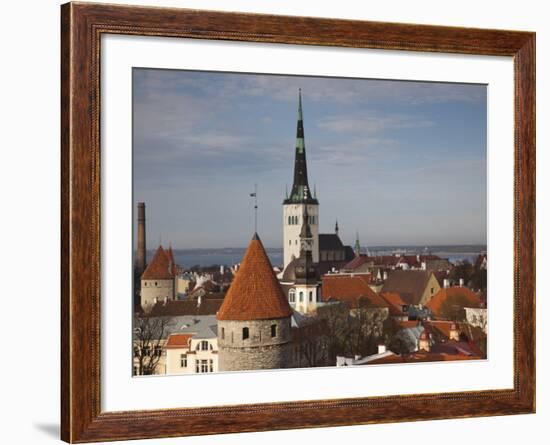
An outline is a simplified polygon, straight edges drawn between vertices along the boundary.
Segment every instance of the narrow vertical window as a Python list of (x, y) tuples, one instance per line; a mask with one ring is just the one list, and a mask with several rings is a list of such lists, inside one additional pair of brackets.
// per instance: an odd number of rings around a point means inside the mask
[(242, 330), (242, 336), (243, 340), (245, 340), (249, 338), (249, 329), (248, 327), (244, 327)]
[(277, 335), (277, 328), (276, 324), (272, 324), (271, 327), (271, 337), (276, 337)]

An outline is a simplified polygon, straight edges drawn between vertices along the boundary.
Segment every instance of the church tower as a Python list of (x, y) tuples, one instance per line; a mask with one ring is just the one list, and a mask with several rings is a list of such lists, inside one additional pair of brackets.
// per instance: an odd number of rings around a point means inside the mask
[(311, 193), (308, 182), (303, 120), (301, 89), (299, 95), (296, 144), (295, 154), (294, 177), (293, 184), (290, 195), (286, 197), (283, 203), (283, 218), (284, 268), (295, 258), (299, 258), (301, 246), (300, 239), (300, 234), (303, 223), (303, 215), (307, 214), (309, 226), (311, 231), (311, 251), (313, 262), (319, 262), (319, 229), (318, 231), (319, 205), (316, 196)]
[(308, 220), (307, 206), (304, 206), (303, 222), (300, 234), (300, 241), (301, 245), (299, 258), (293, 262), (295, 277), (295, 283), (294, 308), (301, 313), (307, 313), (315, 311), (317, 304), (321, 299), (319, 284), (319, 277), (316, 266), (312, 257), (312, 249), (313, 241), (312, 234)]

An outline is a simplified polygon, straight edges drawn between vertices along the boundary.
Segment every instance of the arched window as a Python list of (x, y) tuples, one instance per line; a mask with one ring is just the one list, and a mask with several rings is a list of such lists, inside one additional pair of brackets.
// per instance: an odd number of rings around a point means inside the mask
[(295, 289), (290, 289), (289, 294), (289, 302), (291, 303), (295, 303)]
[(302, 302), (303, 302), (304, 293), (301, 291), (299, 293), (299, 301)]
[(249, 338), (249, 329), (248, 327), (244, 327), (242, 330), (242, 334), (243, 340), (245, 340)]
[(289, 216), (288, 219), (288, 223), (289, 225), (292, 224), (291, 220), (291, 216)]

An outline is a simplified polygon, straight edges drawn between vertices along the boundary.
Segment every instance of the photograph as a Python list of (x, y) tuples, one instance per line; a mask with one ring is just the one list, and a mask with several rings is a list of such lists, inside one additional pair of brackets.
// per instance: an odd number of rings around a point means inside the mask
[(136, 67), (132, 68), (133, 246), (127, 257), (133, 264), (133, 292), (127, 299), (133, 310), (132, 376), (170, 375), (297, 368), (362, 366), (487, 359), (487, 97), (487, 85), (459, 83), (161, 69)]

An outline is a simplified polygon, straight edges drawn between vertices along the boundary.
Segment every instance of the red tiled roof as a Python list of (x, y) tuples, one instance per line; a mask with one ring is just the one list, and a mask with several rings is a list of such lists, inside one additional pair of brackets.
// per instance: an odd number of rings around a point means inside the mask
[(251, 241), (245, 254), (240, 267), (227, 293), (223, 303), (217, 315), (217, 320), (247, 320), (270, 319), (289, 317), (292, 311), (272, 268), (270, 261), (258, 236), (256, 234)]
[(479, 307), (481, 302), (480, 297), (468, 288), (464, 287), (452, 287), (448, 288), (443, 288), (433, 296), (431, 300), (426, 305), (432, 312), (436, 316), (440, 316), (441, 307), (446, 300), (450, 298), (457, 298), (461, 297), (462, 303), (469, 307)]
[(345, 270), (354, 270), (366, 263), (373, 260), (368, 258), (370, 257), (364, 255), (359, 255), (345, 265), (342, 269)]
[(170, 266), (170, 259), (168, 255), (164, 249), (160, 245), (152, 259), (143, 273), (141, 279), (149, 280), (160, 279), (170, 279), (175, 278)]
[(343, 301), (347, 302), (352, 308), (356, 308), (358, 303), (358, 299), (365, 298), (371, 306), (382, 307), (389, 307), (388, 303), (369, 287), (370, 278), (370, 274), (360, 274), (350, 275), (344, 274), (342, 275), (326, 275), (322, 277), (322, 293), (324, 302), (330, 300), (328, 299)]
[(170, 245), (169, 247), (166, 253), (167, 253), (168, 258), (171, 265), (171, 271), (174, 276), (177, 275), (177, 267), (175, 262), (173, 253), (172, 248)]
[(480, 359), (481, 357), (474, 355), (466, 355), (455, 353), (418, 351), (411, 354), (401, 355), (394, 354), (372, 360), (367, 363), (368, 365), (375, 364), (409, 363), (420, 362), (451, 361), (460, 360), (469, 360)]
[(432, 272), (421, 270), (392, 270), (382, 288), (382, 292), (386, 292), (399, 293), (404, 301), (408, 304), (419, 304), (430, 279), (432, 275)]
[(167, 348), (178, 348), (189, 347), (189, 340), (195, 335), (193, 334), (171, 334), (168, 338), (168, 340), (165, 346)]
[(401, 297), (399, 293), (395, 292), (384, 292), (379, 295), (388, 303), (389, 307), (390, 315), (397, 316), (404, 315), (402, 308), (406, 304)]

